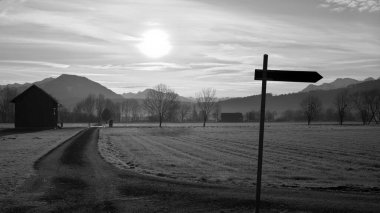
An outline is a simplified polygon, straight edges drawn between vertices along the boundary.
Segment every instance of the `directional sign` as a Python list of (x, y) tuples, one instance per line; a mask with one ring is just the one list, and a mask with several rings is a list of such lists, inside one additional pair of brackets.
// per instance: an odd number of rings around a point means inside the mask
[[(266, 74), (267, 74), (266, 80), (271, 81), (278, 81), (299, 82), (307, 82), (314, 83), (322, 79), (322, 76), (318, 73), (314, 71), (298, 71), (278, 70), (267, 70)], [(261, 69), (256, 69), (255, 72), (255, 80), (263, 80), (263, 70)]]
[(259, 143), (258, 150), (258, 160), (256, 190), (256, 196), (255, 213), (259, 213), (260, 209), (261, 191), (262, 164), (263, 160), (263, 149), (264, 131), (265, 113), (266, 91), (267, 81), (279, 81), (302, 82), (310, 82), (314, 83), (323, 78), (322, 76), (316, 72), (312, 71), (295, 71), (269, 70), (267, 69), (268, 61), (268, 55), (264, 54), (263, 69), (255, 69), (255, 80), (262, 80), (261, 106), (260, 117)]

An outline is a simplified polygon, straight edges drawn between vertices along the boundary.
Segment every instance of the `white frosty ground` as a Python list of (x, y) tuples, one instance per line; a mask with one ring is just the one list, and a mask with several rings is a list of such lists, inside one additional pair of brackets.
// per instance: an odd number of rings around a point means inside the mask
[[(247, 186), (252, 187), (256, 181), (257, 148), (258, 140), (258, 128), (256, 124), (252, 126), (230, 127), (223, 126), (207, 128), (184, 127), (148, 128), (107, 128), (101, 130), (99, 145), (100, 152), (106, 160), (120, 168), (133, 170), (140, 173), (188, 181)], [(263, 174), (263, 184), (284, 187), (343, 187), (355, 190), (378, 190), (380, 186), (380, 148), (379, 144), (380, 132), (379, 126), (350, 126), (322, 125), (309, 127), (303, 124), (287, 124), (275, 123), (267, 126), (265, 134)]]
[(51, 130), (48, 130), (22, 134), (16, 134), (4, 136), (0, 136), (0, 196), (9, 195), (29, 177), (33, 174), (34, 171), (33, 166), (34, 162), (46, 153), (80, 131), (83, 128), (70, 128), (66, 129)]

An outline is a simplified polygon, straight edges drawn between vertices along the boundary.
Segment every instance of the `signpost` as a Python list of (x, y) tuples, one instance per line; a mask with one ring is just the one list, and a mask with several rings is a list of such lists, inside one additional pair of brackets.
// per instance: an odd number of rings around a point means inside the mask
[[(277, 70), (267, 70), (266, 73), (266, 80), (269, 81), (278, 81), (299, 82), (309, 82), (314, 83), (322, 79), (322, 77), (319, 73), (311, 71), (297, 71)], [(264, 75), (264, 71), (259, 69), (255, 69), (255, 80), (263, 80), (264, 78), (263, 73)]]
[(301, 82), (310, 82), (314, 83), (323, 78), (319, 73), (312, 71), (296, 71), (274, 70), (267, 70), (268, 62), (268, 55), (265, 53), (263, 61), (263, 69), (255, 69), (255, 80), (262, 80), (261, 106), (260, 115), (259, 145), (258, 152), (257, 180), (256, 187), (256, 206), (255, 204), (256, 213), (259, 213), (260, 208), (261, 184), (263, 152), (264, 125), (265, 119), (265, 113), (266, 91), (266, 87), (267, 81), (278, 81)]

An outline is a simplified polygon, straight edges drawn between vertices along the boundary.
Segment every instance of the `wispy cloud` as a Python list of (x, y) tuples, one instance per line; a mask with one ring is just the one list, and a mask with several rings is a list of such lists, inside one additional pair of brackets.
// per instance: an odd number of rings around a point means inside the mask
[(324, 2), (320, 4), (320, 6), (326, 8), (330, 8), (332, 11), (339, 12), (346, 10), (356, 10), (362, 12), (366, 12), (364, 11), (371, 12), (379, 12), (380, 10), (380, 0), (324, 0)]
[(142, 63), (136, 63), (117, 65), (113, 64), (99, 65), (77, 65), (80, 67), (93, 69), (110, 70), (120, 70), (139, 71), (165, 71), (167, 72), (173, 70), (178, 71), (186, 69), (190, 69), (190, 66), (182, 65), (174, 63), (164, 62), (144, 62)]
[(71, 67), (69, 66), (71, 65), (55, 63), (40, 61), (31, 61), (13, 60), (0, 60), (0, 64), (13, 64), (18, 65), (23, 64), (30, 65), (45, 66), (55, 68), (59, 68), (63, 69)]
[[(256, 88), (259, 93), (259, 84), (254, 84), (253, 77), (254, 69), (262, 66), (262, 54), (269, 53), (269, 68), (317, 70), (327, 77), (354, 76), (358, 67), (367, 67), (359, 74), (371, 76), (378, 71), (380, 63), (380, 43), (378, 26), (361, 17), (377, 16), (379, 1), (335, 0), (306, 1), (302, 0), (286, 1), (268, 0), (264, 1), (196, 0), (81, 0), (52, 1), (40, 0), (21, 1), (15, 0), (0, 0), (0, 79), (9, 79), (15, 81), (34, 81), (64, 73), (83, 75), (121, 93), (165, 83), (174, 88), (182, 95), (190, 95), (206, 85), (223, 92), (222, 96), (238, 96), (253, 94)], [(145, 32), (152, 29), (158, 29), (168, 32), (173, 50), (163, 58), (152, 60), (141, 53), (137, 47)], [(317, 5), (333, 10), (347, 10), (364, 11), (350, 18), (353, 13), (345, 14), (344, 19), (341, 13), (328, 13)], [(271, 92), (284, 93), (284, 87), (274, 84)], [(287, 92), (294, 92), (293, 87), (287, 87)]]

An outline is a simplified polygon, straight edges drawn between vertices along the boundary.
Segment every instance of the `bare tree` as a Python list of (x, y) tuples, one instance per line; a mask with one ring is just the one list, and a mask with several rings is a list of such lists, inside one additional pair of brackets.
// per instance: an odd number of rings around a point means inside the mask
[(220, 117), (221, 110), (221, 106), (219, 102), (217, 102), (214, 107), (213, 116), (214, 117), (216, 122), (218, 122)]
[(135, 99), (126, 99), (128, 100), (124, 100), (120, 105), (120, 120), (124, 122), (135, 121), (139, 120), (141, 109), (139, 102)]
[(191, 109), (191, 105), (187, 103), (183, 102), (182, 102), (179, 107), (179, 113), (181, 122), (184, 122), (186, 118), (189, 114)]
[(350, 95), (350, 100), (352, 101), (353, 105), (359, 113), (360, 117), (362, 121), (363, 125), (365, 125), (368, 123), (370, 114), (370, 108), (368, 104), (367, 105), (366, 100), (365, 96), (366, 96), (365, 92), (357, 92)]
[(120, 120), (123, 122), (127, 122), (129, 121), (129, 117), (131, 110), (131, 105), (132, 99), (126, 99), (128, 100), (123, 100), (120, 104), (120, 116), (121, 116)]
[(59, 117), (59, 121), (61, 125), (61, 129), (63, 127), (63, 123), (70, 119), (70, 114), (71, 114), (69, 110), (63, 106), (62, 105), (58, 108), (59, 114), (58, 112)]
[[(102, 110), (108, 109), (108, 110), (111, 114), (111, 119), (114, 121), (116, 121), (116, 117), (117, 118), (121, 117), (119, 116), (119, 112), (117, 106), (117, 104), (110, 99), (106, 98), (105, 101), (105, 108)], [(104, 119), (106, 118), (102, 117), (103, 121), (106, 121), (110, 119)]]
[(100, 124), (102, 120), (101, 115), (101, 114), (105, 108), (106, 106), (106, 101), (103, 94), (98, 94), (98, 98), (97, 96), (95, 103), (95, 106), (97, 117), (99, 124)]
[(198, 104), (192, 104), (191, 121), (192, 120), (194, 122), (199, 121), (199, 116), (196, 105)]
[(200, 108), (203, 120), (203, 127), (205, 127), (206, 122), (208, 118), (209, 114), (213, 109), (217, 100), (215, 94), (216, 96), (216, 90), (211, 88), (203, 88), (202, 91), (196, 94), (196, 98), (199, 109)]
[(178, 121), (178, 117), (180, 105), (178, 100), (175, 105), (174, 103), (169, 109), (166, 117), (165, 118), (167, 121), (176, 122)]
[(112, 120), (112, 111), (110, 109), (106, 108), (102, 111), (101, 115), (102, 117), (103, 122), (104, 121), (106, 121), (107, 124), (111, 118)]
[(375, 89), (373, 90), (367, 91), (363, 93), (363, 96), (366, 107), (368, 108), (369, 114), (368, 124), (369, 124), (374, 120), (377, 125), (380, 119), (380, 91)]
[(148, 112), (155, 116), (157, 116), (159, 121), (159, 127), (163, 126), (162, 125), (163, 120), (168, 117), (168, 114), (170, 110), (171, 110), (173, 106), (178, 105), (178, 95), (171, 89), (167, 86), (163, 84), (160, 84), (156, 86), (151, 90), (149, 90), (144, 101), (144, 106)]
[(349, 109), (349, 101), (350, 101), (347, 90), (343, 90), (337, 94), (334, 101), (334, 104), (336, 108), (338, 117), (339, 124), (342, 125)]
[[(78, 120), (81, 120), (83, 112), (83, 101), (81, 101), (77, 103), (74, 107), (72, 111), (74, 119), (74, 122), (78, 122)], [(88, 119), (85, 120), (88, 121)]]
[(81, 105), (83, 110), (86, 114), (88, 117), (89, 127), (90, 125), (91, 120), (91, 116), (93, 116), (94, 111), (95, 107), (96, 99), (95, 95), (91, 94), (84, 99), (82, 105)]
[(122, 102), (118, 103), (119, 117), (120, 115), (119, 120), (120, 122), (124, 122), (124, 119), (123, 118), (125, 117), (125, 113), (124, 102), (123, 100)]
[(265, 120), (269, 122), (273, 122), (274, 121), (276, 116), (277, 116), (277, 111), (271, 111), (267, 110), (265, 114)]
[(130, 102), (130, 113), (131, 121), (138, 121), (140, 116), (141, 110), (141, 109), (140, 105), (138, 101), (134, 99), (133, 98)]
[(376, 90), (376, 97), (374, 103), (374, 119), (377, 125), (380, 121), (380, 90)]
[(308, 96), (301, 101), (300, 105), (303, 112), (307, 120), (308, 125), (310, 125), (311, 121), (315, 119), (318, 115), (321, 110), (322, 106), (320, 99), (310, 94)]

